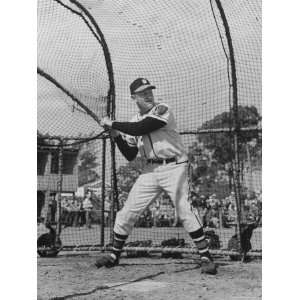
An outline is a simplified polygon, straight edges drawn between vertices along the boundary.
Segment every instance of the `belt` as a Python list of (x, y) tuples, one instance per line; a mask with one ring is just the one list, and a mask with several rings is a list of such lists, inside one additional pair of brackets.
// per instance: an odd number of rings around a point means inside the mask
[(147, 163), (152, 164), (167, 164), (172, 162), (176, 162), (176, 158), (174, 156), (173, 158), (161, 159), (147, 159)]

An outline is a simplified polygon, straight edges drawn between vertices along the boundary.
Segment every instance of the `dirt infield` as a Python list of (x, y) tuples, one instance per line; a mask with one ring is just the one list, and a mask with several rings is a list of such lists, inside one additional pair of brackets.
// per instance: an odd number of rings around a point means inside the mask
[(74, 299), (137, 300), (182, 299), (191, 300), (195, 299), (218, 300), (252, 300), (261, 299), (261, 261), (257, 260), (248, 263), (232, 262), (225, 258), (215, 258), (218, 265), (218, 275), (214, 276), (201, 274), (199, 266), (191, 256), (180, 259), (163, 259), (156, 256), (149, 258), (123, 258), (117, 267), (110, 269), (98, 269), (93, 265), (96, 258), (94, 254), (87, 256), (60, 256), (56, 258), (38, 258), (38, 299)]

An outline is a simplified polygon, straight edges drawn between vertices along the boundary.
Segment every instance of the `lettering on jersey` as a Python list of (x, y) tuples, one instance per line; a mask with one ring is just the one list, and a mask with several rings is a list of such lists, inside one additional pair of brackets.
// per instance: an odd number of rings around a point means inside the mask
[(154, 114), (158, 115), (162, 115), (166, 113), (168, 111), (168, 107), (164, 105), (159, 105), (155, 108), (154, 113)]

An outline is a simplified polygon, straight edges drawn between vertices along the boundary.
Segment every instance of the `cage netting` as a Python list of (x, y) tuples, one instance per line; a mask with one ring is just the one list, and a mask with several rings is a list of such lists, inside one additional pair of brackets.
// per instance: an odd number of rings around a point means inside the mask
[[(226, 200), (234, 197), (231, 167), (235, 151), (239, 151), (239, 159), (241, 192), (245, 194), (256, 194), (250, 200), (261, 196), (261, 137), (260, 132), (261, 110), (261, 0), (228, 0), (224, 1), (210, 0), (200, 1), (160, 0), (98, 1), (94, 0), (78, 1), (38, 0), (38, 67), (51, 76), (66, 90), (87, 107), (99, 118), (107, 114), (108, 97), (111, 86), (108, 67), (99, 36), (91, 21), (77, 3), (83, 5), (100, 28), (107, 44), (113, 68), (115, 100), (115, 118), (121, 121), (129, 120), (136, 112), (135, 104), (130, 98), (129, 85), (135, 78), (144, 77), (157, 87), (154, 93), (156, 101), (165, 102), (171, 107), (176, 117), (178, 129), (188, 152), (193, 166), (192, 183), (194, 192), (209, 199), (213, 196), (221, 203), (214, 218), (216, 222), (209, 223), (219, 236), (225, 248), (233, 231), (234, 216), (228, 228), (224, 228), (223, 220)], [(38, 131), (43, 136), (77, 137), (84, 143), (86, 139), (95, 137), (103, 131), (97, 122), (68, 95), (43, 76), (38, 75)], [(138, 223), (129, 241), (142, 240), (151, 240), (158, 246), (162, 240), (173, 237), (189, 239), (181, 227), (171, 227), (171, 221), (166, 221), (157, 226), (153, 225), (153, 213), (149, 210), (150, 222), (145, 214)], [(129, 164), (117, 149), (115, 158), (118, 177), (119, 204), (122, 205), (138, 173), (141, 163)], [(228, 23), (233, 48), (236, 73), (237, 99), (233, 97), (232, 63), (228, 46), (228, 38), (218, 4), (221, 4)], [(238, 108), (239, 117), (236, 122), (240, 127), (238, 148), (234, 149), (232, 142), (234, 100)], [(113, 187), (111, 182), (112, 162), (110, 158), (106, 162), (106, 177), (107, 195)], [(170, 202), (162, 196), (160, 209), (167, 219), (172, 219)], [(97, 171), (101, 179), (101, 145), (88, 143), (98, 154), (99, 165)], [(253, 243), (253, 249), (261, 249), (261, 233), (257, 229)], [(89, 184), (101, 201), (101, 183), (96, 181)], [(106, 151), (111, 154), (111, 146), (107, 143)], [(246, 203), (242, 196), (243, 206), (252, 207)], [(106, 232), (106, 243), (110, 240)], [(109, 220), (106, 227), (112, 224)], [(94, 244), (100, 243), (95, 239)]]

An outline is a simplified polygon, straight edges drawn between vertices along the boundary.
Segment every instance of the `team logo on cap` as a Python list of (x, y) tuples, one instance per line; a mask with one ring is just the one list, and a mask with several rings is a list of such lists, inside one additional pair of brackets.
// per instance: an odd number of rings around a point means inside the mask
[(149, 81), (145, 78), (138, 78), (130, 84), (130, 90), (131, 94), (133, 94), (139, 91), (142, 91), (146, 89), (155, 89), (155, 86), (151, 85)]

